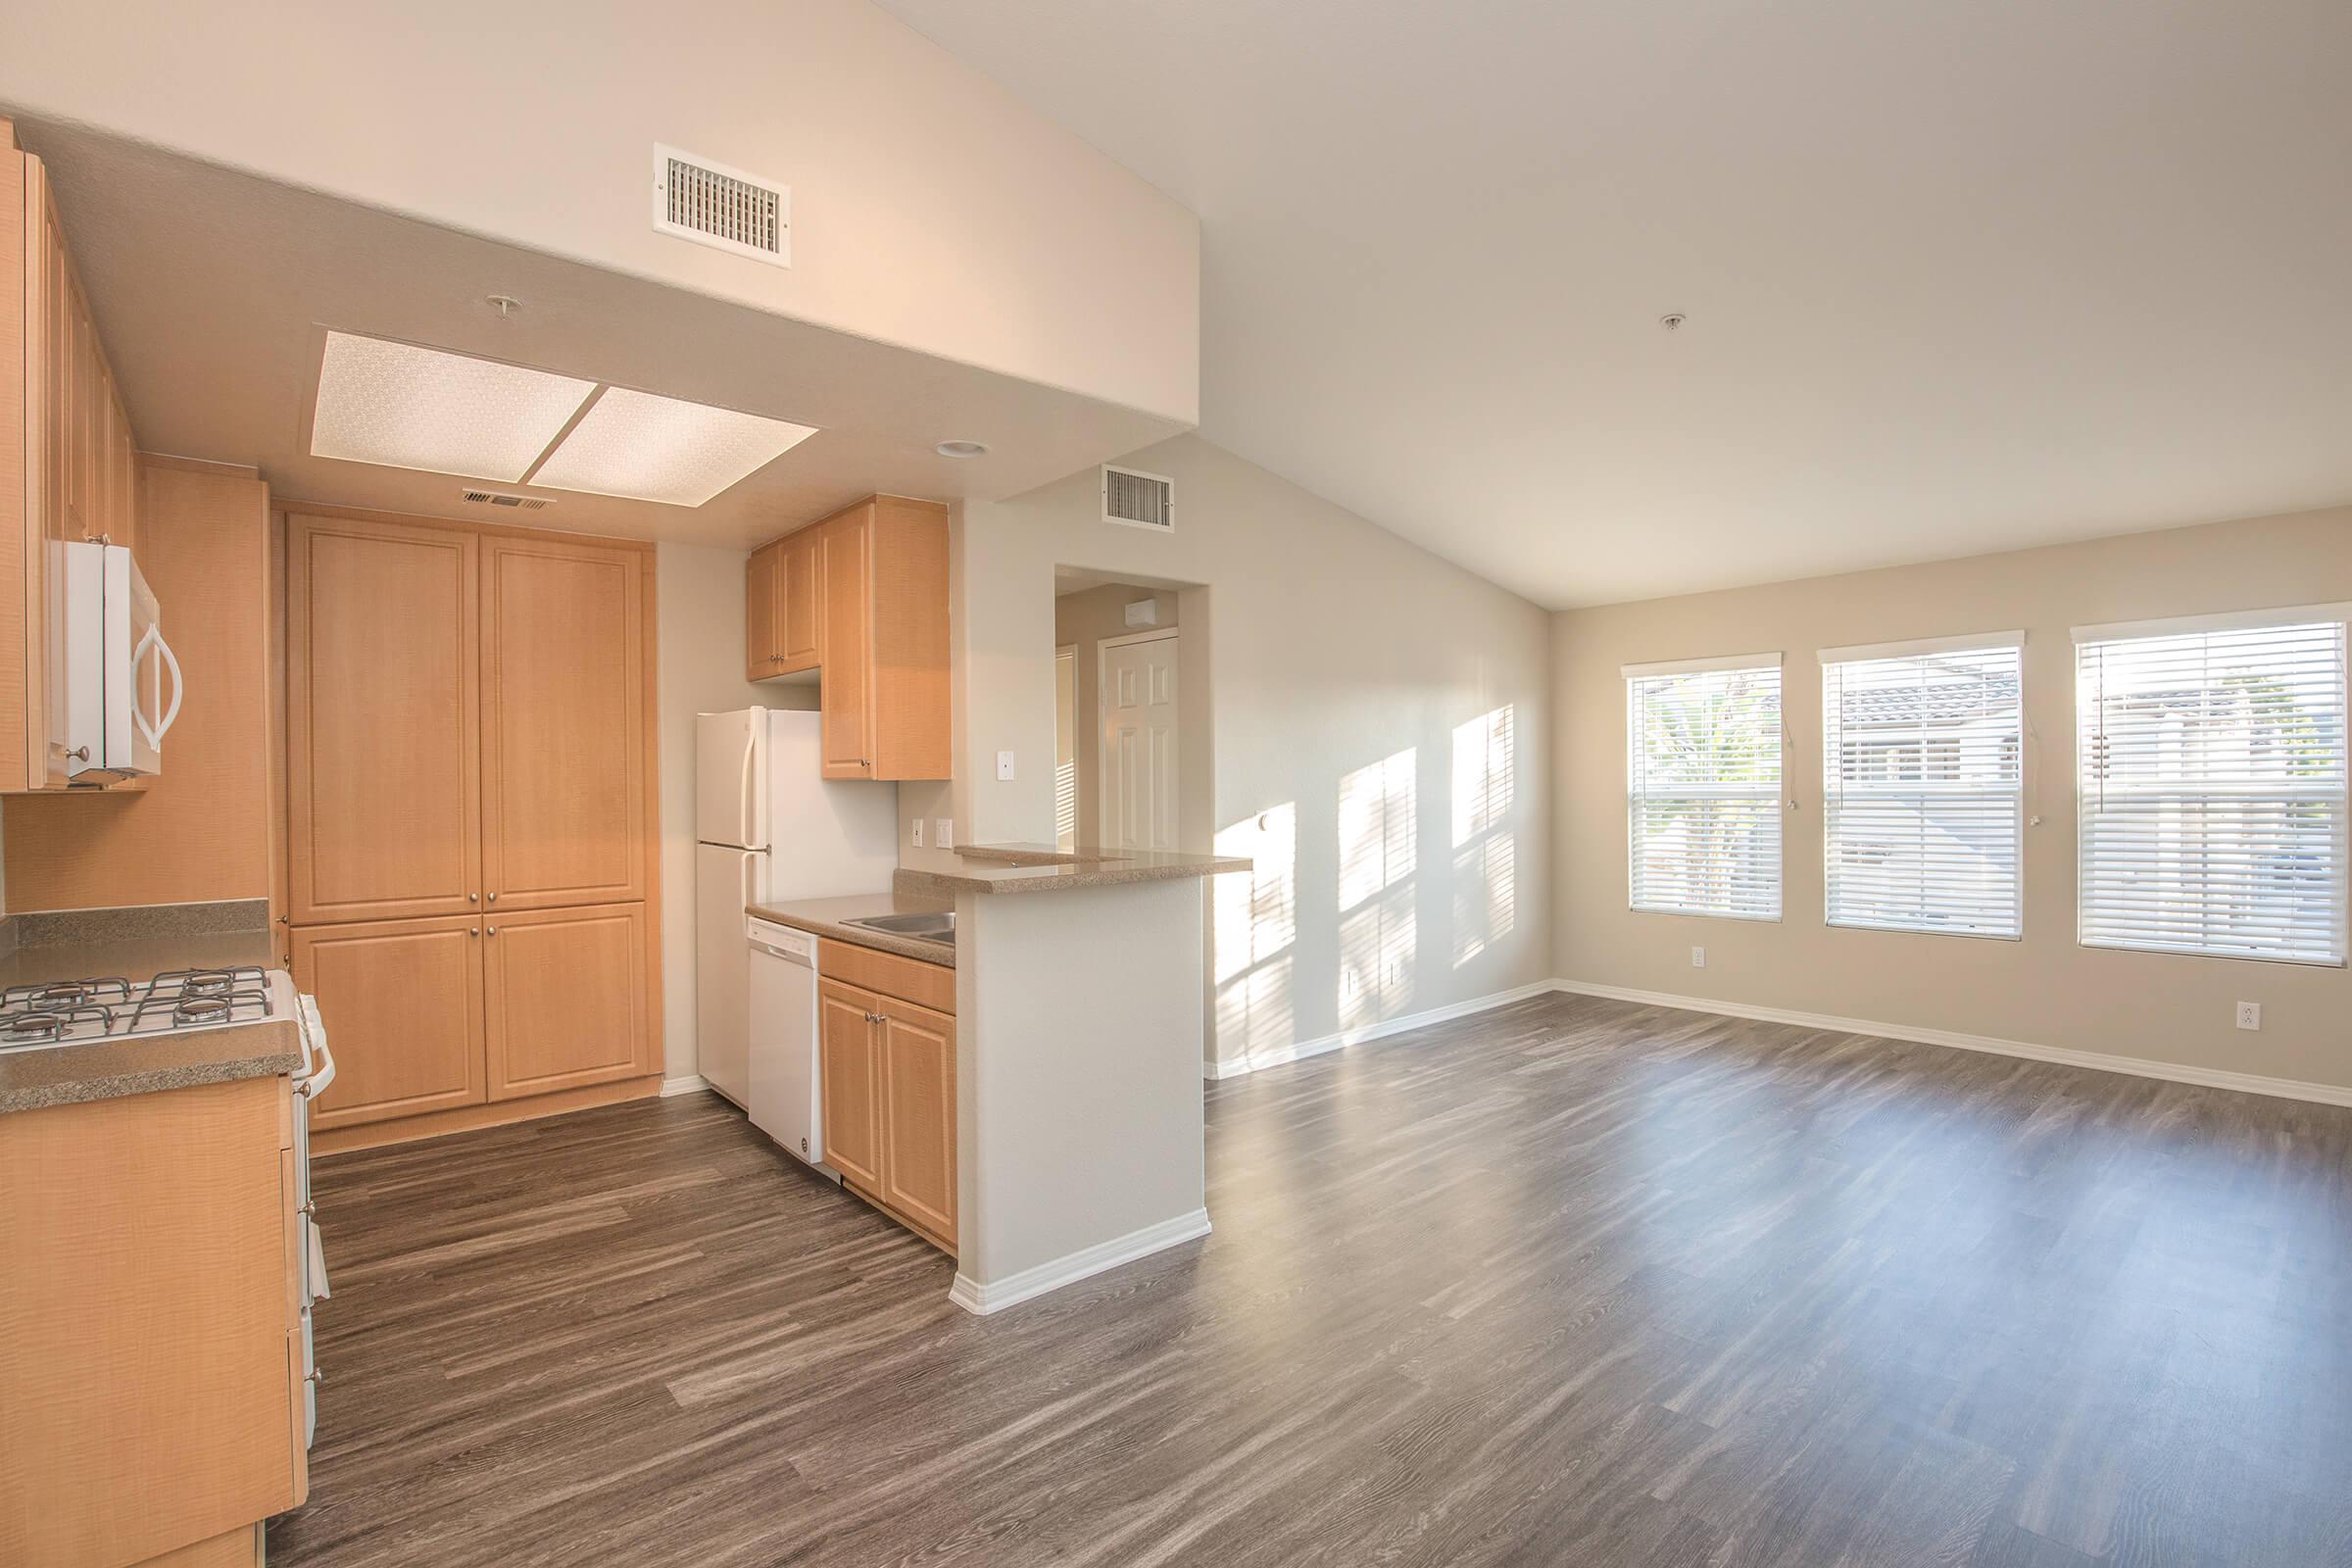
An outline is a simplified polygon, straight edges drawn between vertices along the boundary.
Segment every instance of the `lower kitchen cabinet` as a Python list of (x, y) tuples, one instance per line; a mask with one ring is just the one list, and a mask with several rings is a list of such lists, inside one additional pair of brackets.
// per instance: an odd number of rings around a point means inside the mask
[(952, 1015), (835, 980), (819, 981), (820, 1063), (826, 1157), (852, 1188), (927, 1239), (954, 1252), (957, 1239), (956, 1115), (955, 1020)]
[(339, 1072), (315, 1108), (313, 1126), (322, 1131), (553, 1095), (643, 1077), (658, 1070), (650, 1022), (646, 906), (633, 903), (501, 913), (297, 927), (291, 933), (291, 965), (297, 987), (317, 998)]
[(291, 969), (298, 989), (317, 997), (339, 1072), (314, 1108), (313, 1128), (322, 1130), (481, 1103), (486, 1100), (483, 942), (479, 920), (467, 915), (295, 928), (291, 933)]
[(627, 904), (492, 915), (483, 938), (488, 1094), (496, 1102), (634, 1077), (656, 1070), (647, 1058), (647, 946), (644, 906)]

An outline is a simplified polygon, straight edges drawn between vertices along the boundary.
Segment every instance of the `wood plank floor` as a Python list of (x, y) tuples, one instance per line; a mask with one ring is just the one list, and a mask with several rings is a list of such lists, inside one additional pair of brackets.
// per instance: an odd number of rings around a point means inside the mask
[(987, 1320), (950, 1306), (945, 1257), (796, 1168), (710, 1097), (650, 1102), (319, 1162), (335, 1297), (318, 1310), (323, 1396), (311, 1503), (271, 1527), (273, 1565), (1217, 1564), (1919, 1565), (2320, 1565), (2352, 1562), (2352, 1112), (1924, 1047), (1554, 995), (1393, 1040), (1208, 1087), (1209, 1238)]

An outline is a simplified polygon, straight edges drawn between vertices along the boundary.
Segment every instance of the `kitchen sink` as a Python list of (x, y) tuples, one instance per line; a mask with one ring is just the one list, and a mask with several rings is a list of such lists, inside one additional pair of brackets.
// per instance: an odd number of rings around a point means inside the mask
[(843, 920), (846, 925), (951, 946), (955, 945), (956, 914), (953, 910), (934, 912), (891, 914)]

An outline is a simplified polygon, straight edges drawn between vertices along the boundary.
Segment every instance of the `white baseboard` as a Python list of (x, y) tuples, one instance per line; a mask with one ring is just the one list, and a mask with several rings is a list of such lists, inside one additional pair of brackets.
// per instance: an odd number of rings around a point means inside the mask
[(1232, 1061), (1203, 1060), (1203, 1076), (1210, 1080), (1230, 1078), (1475, 1013), (1530, 997), (1561, 989), (1561, 982), (1545, 980), (1249, 1054), (1245, 1058)]
[(2327, 1104), (2352, 1106), (2352, 1087), (2319, 1084), (1915, 1026), (1769, 1007), (1720, 1000), (1653, 992), (1570, 980), (1555, 980), (1549, 989), (1644, 1004), (1926, 1044), (2191, 1085)]
[(986, 1315), (1041, 1296), (1083, 1279), (1208, 1234), (1212, 1227), (1203, 1207), (1041, 1264), (986, 1285), (974, 1281), (958, 1270), (951, 1289), (950, 1299), (973, 1314)]
[(690, 1074), (663, 1080), (660, 1093), (662, 1099), (709, 1091), (711, 1087), (703, 1076)]

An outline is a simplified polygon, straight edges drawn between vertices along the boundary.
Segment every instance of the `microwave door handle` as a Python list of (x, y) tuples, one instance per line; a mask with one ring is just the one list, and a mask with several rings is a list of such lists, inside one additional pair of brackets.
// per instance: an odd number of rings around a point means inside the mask
[(171, 703), (157, 722), (150, 723), (134, 698), (131, 714), (149, 746), (159, 748), (164, 737), (179, 715), (184, 696), (184, 679), (175, 657), (157, 625), (150, 624), (133, 655), (132, 666), (135, 671), (143, 662), (151, 646), (172, 675), (172, 691)]

